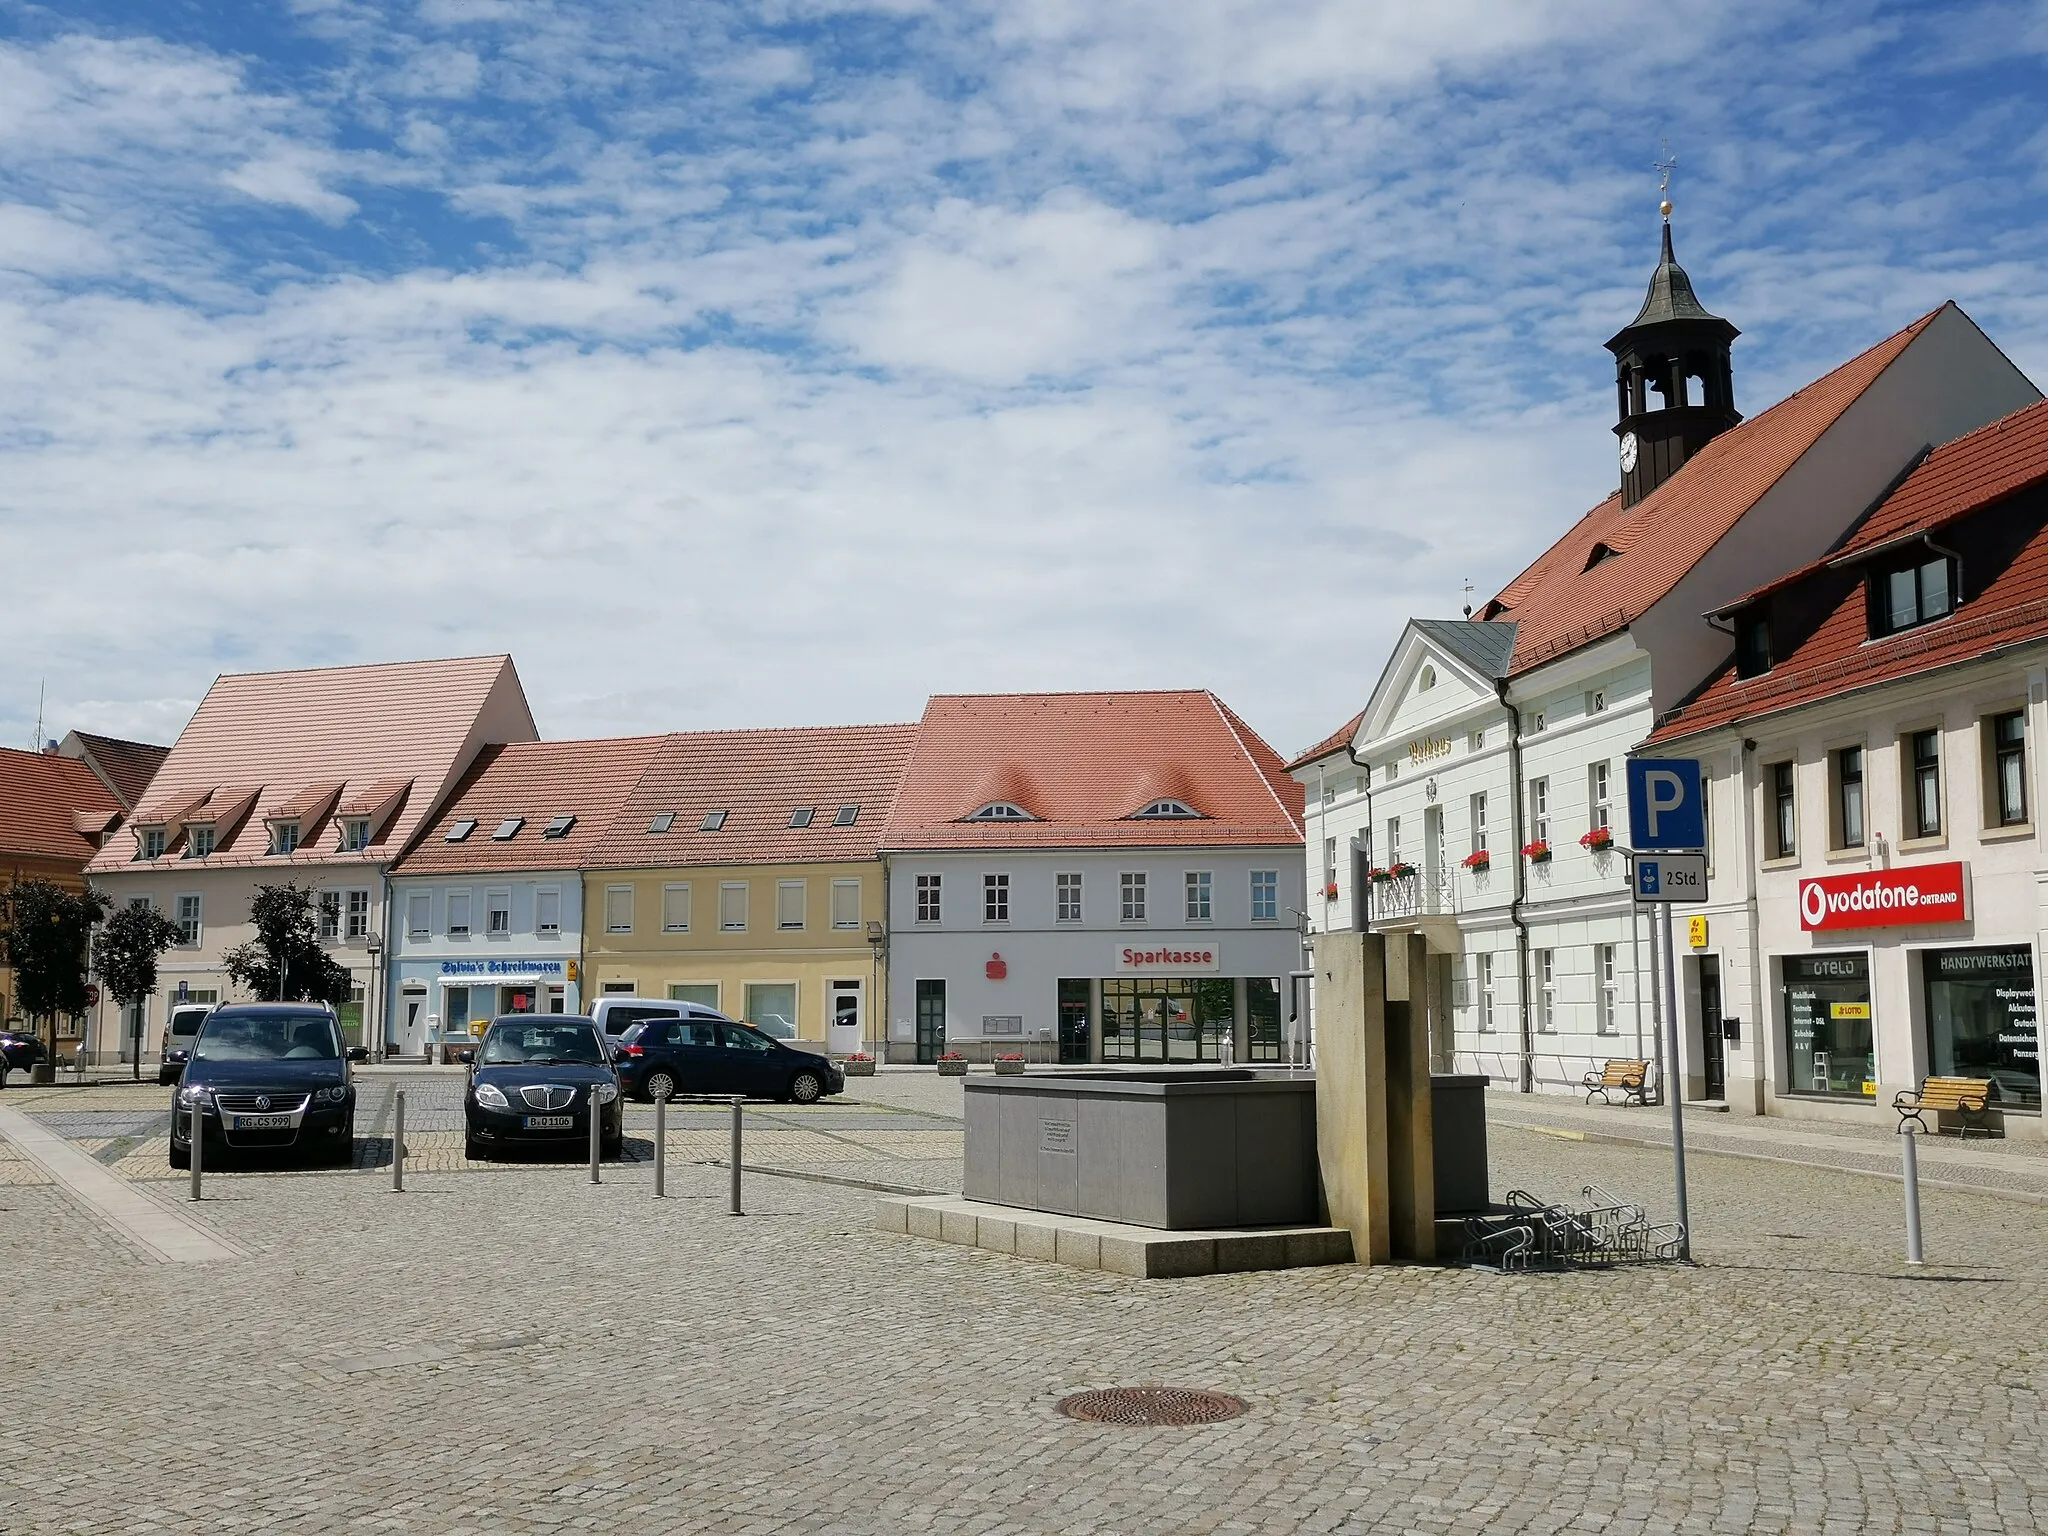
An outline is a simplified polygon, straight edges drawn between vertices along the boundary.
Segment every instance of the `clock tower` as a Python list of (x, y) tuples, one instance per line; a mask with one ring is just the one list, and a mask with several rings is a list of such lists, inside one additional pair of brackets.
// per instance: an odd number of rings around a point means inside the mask
[(1671, 203), (1662, 203), (1662, 253), (1638, 316), (1605, 344), (1616, 357), (1619, 418), (1614, 430), (1619, 440), (1623, 505), (1630, 508), (1649, 495), (1713, 438), (1743, 420), (1734, 407), (1730, 348), (1739, 330), (1700, 305), (1685, 270), (1675, 262), (1669, 218)]

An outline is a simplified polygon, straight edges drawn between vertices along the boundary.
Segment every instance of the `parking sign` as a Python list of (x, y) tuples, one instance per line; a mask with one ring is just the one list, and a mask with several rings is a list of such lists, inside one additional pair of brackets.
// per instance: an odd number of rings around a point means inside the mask
[(1626, 765), (1632, 847), (1643, 850), (1702, 850), (1705, 846), (1705, 818), (1702, 773), (1696, 759), (1629, 759)]
[(1678, 904), (1704, 902), (1707, 898), (1706, 860), (1703, 854), (1638, 854), (1632, 860), (1632, 884), (1635, 900), (1640, 904)]

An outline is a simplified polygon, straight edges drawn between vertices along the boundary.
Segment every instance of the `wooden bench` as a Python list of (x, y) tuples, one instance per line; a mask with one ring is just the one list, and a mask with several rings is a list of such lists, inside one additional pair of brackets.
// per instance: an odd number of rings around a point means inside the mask
[(1581, 1085), (1586, 1091), (1586, 1102), (1590, 1104), (1596, 1094), (1606, 1103), (1613, 1103), (1612, 1094), (1621, 1093), (1624, 1103), (1646, 1104), (1645, 1087), (1649, 1063), (1642, 1060), (1610, 1059), (1598, 1073), (1589, 1071), (1582, 1079)]
[(1899, 1129), (1903, 1132), (1909, 1120), (1917, 1123), (1923, 1133), (1930, 1131), (1922, 1112), (1929, 1110), (1958, 1116), (1958, 1134), (1966, 1138), (1972, 1129), (1986, 1135), (1992, 1134), (1986, 1116), (1991, 1088), (1990, 1080), (1958, 1077), (1929, 1077), (1915, 1090), (1903, 1090), (1894, 1097), (1893, 1106), (1900, 1116)]

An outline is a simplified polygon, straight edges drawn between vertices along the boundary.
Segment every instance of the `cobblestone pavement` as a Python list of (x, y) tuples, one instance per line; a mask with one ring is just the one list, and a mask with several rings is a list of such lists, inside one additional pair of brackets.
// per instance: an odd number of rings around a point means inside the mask
[[(250, 1258), (182, 1269), (147, 1262), (53, 1187), (0, 1182), (0, 1286), (18, 1303), (0, 1340), (0, 1529), (9, 1532), (456, 1532), (1513, 1531), (1633, 1533), (2037, 1531), (2048, 1521), (2044, 1345), (2048, 1224), (2036, 1206), (1947, 1190), (1927, 1198), (1928, 1272), (1901, 1266), (1897, 1187), (1823, 1168), (1701, 1157), (1692, 1170), (1700, 1265), (1514, 1278), (1423, 1268), (1340, 1268), (1153, 1282), (1092, 1274), (874, 1231), (872, 1195), (788, 1178), (750, 1178), (744, 1219), (723, 1214), (725, 1173), (677, 1159), (661, 1204), (643, 1164), (615, 1168), (593, 1189), (577, 1166), (511, 1165), (486, 1175), (419, 1169), (402, 1196), (365, 1175), (221, 1175), (197, 1211)], [(1669, 1211), (1669, 1153), (1495, 1127), (1495, 1182), (1562, 1196), (1594, 1181)], [(1080, 1387), (1161, 1383), (1235, 1392), (1251, 1404), (1245, 1418), (1197, 1429), (1130, 1429), (1065, 1421), (1053, 1404)], [(885, 1089), (814, 1113), (904, 1116), (910, 1137), (946, 1134), (940, 1099), (909, 1116)], [(61, 1112), (142, 1112), (146, 1105), (71, 1101)]]

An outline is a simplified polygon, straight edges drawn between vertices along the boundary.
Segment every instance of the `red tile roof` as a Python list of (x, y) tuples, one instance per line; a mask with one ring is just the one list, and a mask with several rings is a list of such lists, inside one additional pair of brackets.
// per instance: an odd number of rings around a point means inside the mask
[(1510, 671), (1520, 672), (1627, 626), (1665, 596), (1942, 311), (1936, 310), (1757, 416), (1716, 437), (1675, 475), (1633, 508), (1624, 510), (1619, 492), (1605, 499), (1486, 606), (1482, 616), (1519, 621)]
[[(875, 859), (918, 727), (884, 725), (676, 733), (664, 738), (587, 863), (593, 868), (654, 868), (717, 864), (818, 862)], [(802, 807), (813, 811), (808, 827), (791, 827), (791, 814)], [(700, 831), (708, 812), (726, 813), (717, 831)], [(649, 825), (662, 815), (673, 818), (665, 832), (649, 832)], [(850, 825), (835, 824), (839, 809), (857, 807)]]
[[(221, 838), (207, 862), (212, 866), (261, 865), (283, 869), (310, 864), (381, 862), (402, 848), (479, 741), (480, 723), (492, 708), (506, 735), (531, 740), (532, 724), (509, 656), (493, 656), (219, 676), (160, 768), (132, 824), (166, 823), (171, 855), (180, 851), (180, 822), (200, 805), (220, 804), (224, 789), (256, 790), (262, 814), (216, 828)], [(325, 823), (328, 790), (351, 802), (381, 781), (410, 780), (415, 785), (365, 852), (340, 852)], [(299, 853), (272, 857), (263, 816), (312, 799), (323, 825), (303, 826)], [(132, 840), (116, 838), (94, 859), (94, 870), (153, 868), (134, 862)]]
[[(933, 697), (928, 704), (887, 832), (886, 847), (901, 849), (1300, 844), (1303, 792), (1276, 753), (1210, 692), (1194, 691)], [(1156, 798), (1182, 798), (1202, 820), (1131, 820), (1132, 814)], [(1037, 820), (970, 822), (962, 820), (993, 799), (1011, 799)]]
[(1348, 747), (1362, 723), (1366, 713), (1362, 710), (1338, 730), (1301, 754), (1286, 766), (1290, 770), (1298, 769)]
[[(417, 845), (393, 866), (394, 877), (404, 875), (580, 868), (612, 830), (617, 814), (667, 737), (647, 737), (524, 743), (486, 748), (424, 832)], [(448, 828), (463, 820), (474, 820), (475, 827), (461, 842), (447, 842)], [(575, 818), (565, 834), (552, 838), (542, 835), (551, 822), (564, 815)], [(523, 822), (509, 840), (492, 836), (501, 824), (516, 817)]]
[(131, 809), (143, 799), (155, 774), (169, 753), (169, 747), (129, 741), (75, 730), (71, 736), (81, 750), (87, 763), (107, 784), (126, 809)]
[(113, 794), (84, 761), (55, 754), (0, 748), (0, 856), (30, 857), (74, 862), (81, 870), (97, 849), (97, 842), (80, 830), (81, 824), (103, 828), (119, 816), (121, 807)]
[[(1865, 585), (1854, 582), (1814, 633), (1764, 674), (1740, 680), (1729, 663), (1696, 694), (1662, 718), (1649, 740), (1662, 742), (1985, 656), (1995, 651), (2048, 639), (2048, 529), (2041, 530), (1994, 580), (1944, 620), (1870, 640)], [(1953, 442), (1928, 460), (1864, 526), (1881, 521), (1885, 536), (1851, 542), (1867, 559), (1897, 538), (1991, 507), (2016, 491), (2048, 479), (2048, 406), (2042, 404)], [(1909, 497), (1906, 512), (1894, 512), (1892, 501)], [(2014, 454), (2015, 442), (2029, 444), (2025, 457)], [(2018, 431), (2006, 425), (2031, 417)]]

